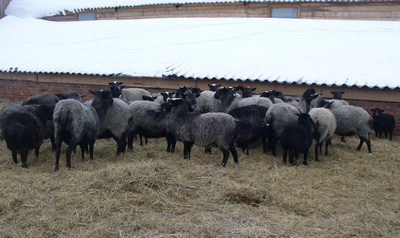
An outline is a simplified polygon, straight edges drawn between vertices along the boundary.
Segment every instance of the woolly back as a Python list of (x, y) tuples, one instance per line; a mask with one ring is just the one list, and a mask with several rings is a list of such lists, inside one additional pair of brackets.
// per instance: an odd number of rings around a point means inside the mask
[(43, 142), (44, 132), (42, 124), (37, 117), (30, 113), (22, 112), (13, 112), (5, 119), (3, 132), (7, 145), (10, 150), (29, 149), (33, 149), (39, 145)]

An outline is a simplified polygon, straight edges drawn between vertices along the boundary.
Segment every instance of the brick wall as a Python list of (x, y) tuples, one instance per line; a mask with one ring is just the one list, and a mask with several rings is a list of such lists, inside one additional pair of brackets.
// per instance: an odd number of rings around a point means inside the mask
[[(79, 84), (65, 83), (48, 83), (17, 80), (8, 80), (0, 79), (0, 84), (3, 90), (0, 90), (0, 101), (18, 103), (34, 95), (41, 94), (52, 94), (70, 91), (75, 91), (82, 95), (86, 95), (85, 99), (89, 99), (92, 97), (88, 90), (110, 89), (108, 85)], [(396, 124), (394, 135), (400, 136), (400, 102), (387, 102), (377, 101), (355, 100), (346, 99), (350, 104), (364, 108), (371, 115), (371, 109), (378, 107), (395, 116)], [(154, 89), (149, 91), (155, 91)]]
[(87, 98), (92, 98), (88, 90), (110, 89), (108, 85), (99, 85), (77, 84), (55, 83), (42, 83), (29, 81), (11, 80), (0, 80), (0, 84), (2, 85), (3, 90), (0, 91), (0, 100), (8, 102), (20, 102), (34, 95), (41, 94), (52, 94), (64, 92), (69, 91), (74, 91), (82, 95), (86, 95)]

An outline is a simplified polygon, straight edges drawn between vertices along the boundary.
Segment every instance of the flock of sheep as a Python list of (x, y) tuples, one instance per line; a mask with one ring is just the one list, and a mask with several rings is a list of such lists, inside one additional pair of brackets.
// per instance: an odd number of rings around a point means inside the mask
[(21, 106), (9, 104), (4, 106), (0, 113), (0, 130), (14, 161), (18, 164), (17, 155), (21, 157), (22, 167), (27, 168), (27, 157), (30, 150), (34, 149), (37, 157), (41, 145), (45, 139), (51, 139), (56, 161), (54, 169), (58, 170), (62, 143), (67, 143), (66, 156), (67, 167), (71, 169), (71, 155), (79, 145), (83, 160), (86, 152), (93, 159), (95, 140), (105, 138), (113, 138), (117, 144), (117, 155), (125, 152), (126, 148), (133, 149), (134, 136), (139, 136), (141, 145), (142, 139), (166, 137), (167, 143), (167, 152), (174, 152), (177, 140), (183, 142), (184, 147), (183, 152), (185, 159), (190, 159), (192, 145), (204, 147), (206, 152), (210, 153), (212, 147), (218, 147), (223, 153), (222, 167), (226, 166), (230, 153), (237, 164), (238, 162), (237, 146), (245, 153), (249, 155), (249, 143), (261, 138), (264, 152), (276, 155), (276, 147), (279, 141), (283, 150), (283, 161), (296, 165), (300, 154), (304, 155), (303, 165), (307, 165), (308, 152), (315, 139), (315, 160), (319, 160), (319, 154), (324, 143), (326, 156), (333, 135), (349, 136), (356, 134), (361, 140), (356, 150), (360, 150), (365, 141), (368, 151), (372, 153), (369, 136), (370, 126), (374, 129), (377, 136), (381, 137), (383, 133), (391, 139), (394, 126), (394, 117), (379, 108), (374, 108), (372, 116), (362, 108), (350, 105), (345, 101), (340, 99), (343, 92), (335, 92), (334, 99), (326, 100), (312, 88), (308, 89), (299, 97), (284, 96), (281, 92), (274, 90), (257, 95), (253, 93), (255, 89), (246, 86), (228, 87), (213, 84), (209, 84), (210, 89), (203, 91), (197, 88), (181, 87), (174, 92), (165, 92), (153, 94), (144, 89), (136, 88), (124, 88), (121, 82), (109, 82), (110, 90), (89, 91), (93, 96), (93, 100), (82, 102), (82, 96), (75, 92), (67, 92), (55, 95), (43, 94), (33, 96), (23, 102)]

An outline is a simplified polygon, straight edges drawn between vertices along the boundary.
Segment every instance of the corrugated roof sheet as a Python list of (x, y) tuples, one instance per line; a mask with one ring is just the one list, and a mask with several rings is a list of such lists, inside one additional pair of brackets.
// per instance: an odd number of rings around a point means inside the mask
[(215, 19), (203, 18), (99, 21), (73, 22), (50, 22), (42, 20), (7, 17), (0, 20), (0, 53), (0, 71), (13, 72), (50, 73), (145, 77), (181, 77), (198, 79), (243, 80), (306, 84), (390, 88), (400, 88), (400, 22), (370, 21), (302, 20), (256, 18), (219, 18)]
[[(84, 10), (102, 8), (129, 7), (149, 5), (178, 4), (188, 4), (211, 3), (223, 3), (246, 2), (320, 2), (375, 2), (377, 1), (365, 0), (243, 0), (170, 0), (84, 0), (86, 1), (78, 0), (13, 0), (8, 6), (4, 14), (11, 16), (41, 18), (61, 14), (65, 14), (66, 11), (76, 12), (80, 12)], [(383, 0), (379, 2), (385, 1), (389, 2), (393, 0)]]

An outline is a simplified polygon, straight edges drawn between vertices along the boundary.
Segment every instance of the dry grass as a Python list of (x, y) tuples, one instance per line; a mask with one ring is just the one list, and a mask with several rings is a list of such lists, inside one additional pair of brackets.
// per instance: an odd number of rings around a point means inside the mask
[(321, 162), (315, 162), (312, 155), (308, 166), (289, 167), (283, 164), (281, 158), (264, 154), (257, 144), (250, 152), (250, 156), (240, 154), (238, 167), (230, 157), (226, 168), (218, 168), (223, 155), (215, 149), (212, 155), (204, 154), (202, 148), (194, 147), (191, 161), (183, 160), (182, 146), (179, 142), (176, 154), (165, 153), (166, 143), (164, 139), (150, 140), (147, 146), (135, 146), (135, 150), (119, 157), (113, 156), (117, 146), (113, 140), (101, 140), (96, 143), (94, 160), (81, 161), (78, 153), (73, 159), (73, 170), (65, 169), (65, 155), (63, 153), (59, 172), (54, 172), (54, 155), (48, 142), (43, 145), (39, 159), (35, 159), (32, 152), (28, 158), (28, 170), (12, 163), (11, 154), (4, 141), (0, 141), (0, 235), (4, 237), (269, 237), (400, 237), (400, 174), (399, 141), (372, 139), (373, 155), (369, 155), (364, 147), (360, 153), (355, 150), (358, 143), (357, 138), (349, 138), (345, 145), (335, 138), (329, 157), (321, 156)]

